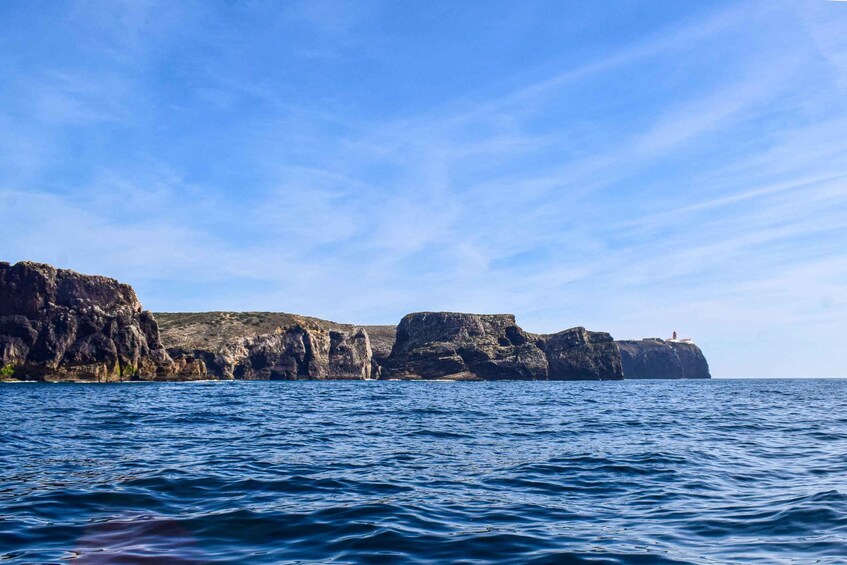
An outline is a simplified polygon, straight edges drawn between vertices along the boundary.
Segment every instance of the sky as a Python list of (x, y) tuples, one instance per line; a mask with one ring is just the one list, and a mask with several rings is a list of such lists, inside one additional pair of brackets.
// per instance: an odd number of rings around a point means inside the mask
[(294, 312), (350, 323), (389, 324), (414, 311), (512, 312), (527, 331), (552, 332), (579, 325), (620, 338), (691, 336), (705, 352), (715, 377), (845, 377), (847, 320), (847, 2), (812, 0), (744, 2), (614, 1), (355, 2), (151, 1), (5, 1), (0, 3), (0, 261), (35, 260), (132, 283), (146, 309), (157, 311), (253, 310)]

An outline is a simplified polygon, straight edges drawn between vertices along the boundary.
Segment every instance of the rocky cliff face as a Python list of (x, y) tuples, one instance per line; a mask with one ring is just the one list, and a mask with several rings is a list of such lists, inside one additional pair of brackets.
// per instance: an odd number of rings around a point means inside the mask
[(396, 340), (397, 326), (393, 325), (368, 325), (362, 327), (367, 331), (369, 338), (374, 360), (382, 364), (390, 355), (394, 344)]
[(620, 352), (610, 333), (589, 331), (582, 327), (577, 327), (554, 334), (539, 336), (539, 346), (544, 350), (548, 363), (550, 380), (582, 380), (619, 379), (623, 378)]
[(160, 324), (163, 340), (172, 355), (189, 355), (204, 361), (210, 376), (225, 379), (260, 379), (283, 380), (310, 379), (375, 379), (378, 369), (373, 362), (368, 333), (363, 328), (307, 317), (281, 313), (250, 312), (246, 313), (222, 312), (202, 313), (160, 313), (155, 315)]
[(520, 379), (532, 380), (621, 379), (622, 375), (618, 348), (609, 335), (587, 331), (581, 327), (550, 335), (529, 334), (517, 326), (513, 315), (483, 315), (441, 312), (409, 314), (402, 319), (397, 329), (396, 340), (390, 355), (385, 362), (384, 375), (392, 378), (413, 379), (417, 378), (430, 379), (434, 378), (480, 380)]
[(659, 339), (643, 339), (645, 340), (621, 341), (617, 342), (620, 349), (625, 378), (630, 379), (706, 379), (711, 378), (707, 361), (701, 350), (693, 344), (666, 341)]
[(0, 261), (0, 374), (3, 378), (45, 380), (114, 381), (125, 380), (151, 380), (173, 378), (186, 379), (205, 374), (205, 369), (194, 359), (182, 358), (176, 364), (160, 343), (157, 326), (151, 314), (143, 310), (132, 288), (106, 277), (84, 275), (38, 263), (22, 262), (12, 265)]
[(514, 316), (508, 315), (480, 315), (453, 313), (416, 313), (405, 316), (398, 325), (396, 340), (386, 366), (389, 376), (397, 378), (500, 379), (544, 379), (547, 373), (546, 357), (528, 335), (515, 324)]
[(516, 325), (514, 316), (452, 313), (418, 313), (406, 315), (397, 326), (355, 326), (291, 314), (251, 312), (165, 313), (154, 315), (143, 310), (132, 288), (109, 278), (85, 275), (37, 263), (23, 262), (12, 265), (0, 261), (0, 379), (68, 380), (85, 381), (228, 379), (370, 379), (374, 378), (500, 380), (589, 380), (632, 378), (710, 378), (708, 365), (701, 351), (695, 345), (656, 339), (615, 342), (610, 335), (579, 327), (548, 335), (530, 334)]

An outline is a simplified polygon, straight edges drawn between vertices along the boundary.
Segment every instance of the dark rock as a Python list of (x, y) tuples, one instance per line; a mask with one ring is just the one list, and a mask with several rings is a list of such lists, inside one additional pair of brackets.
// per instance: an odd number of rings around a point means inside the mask
[(518, 327), (512, 315), (484, 315), (453, 313), (418, 313), (406, 315), (398, 326), (355, 326), (291, 314), (253, 312), (165, 313), (154, 316), (143, 309), (131, 287), (106, 277), (88, 276), (38, 263), (21, 262), (14, 265), (0, 262), (0, 378), (86, 381), (228, 379), (357, 379), (586, 380), (632, 378), (710, 378), (708, 365), (701, 351), (694, 344), (656, 340), (614, 342), (610, 334), (574, 328), (550, 335), (531, 334)]
[(669, 341), (656, 338), (652, 339), (617, 341), (621, 352), (624, 374), (626, 379), (706, 379), (711, 378), (707, 361), (701, 350), (692, 343)]
[(173, 375), (173, 362), (159, 341), (156, 324), (149, 312), (144, 311), (131, 287), (106, 277), (84, 275), (38, 263), (22, 262), (12, 265), (0, 261), (0, 368), (6, 377), (42, 380), (116, 381), (121, 380), (150, 380)]
[(533, 379), (546, 378), (547, 364), (543, 352), (530, 341), (527, 335), (516, 326), (514, 317), (510, 315), (480, 315), (442, 312), (409, 314), (402, 319), (397, 329), (397, 337), (391, 354), (386, 363), (388, 374), (391, 378), (504, 379)]
[(528, 380), (622, 379), (619, 351), (610, 336), (577, 328), (551, 335), (539, 335), (529, 334), (517, 326), (513, 315), (483, 315), (456, 313), (426, 313), (407, 314), (400, 322), (395, 343), (390, 356), (385, 363), (385, 376), (396, 378), (499, 380), (503, 379)]
[(619, 349), (610, 334), (603, 332), (591, 332), (582, 327), (577, 327), (554, 334), (541, 336), (542, 344), (549, 364), (549, 380), (581, 380), (620, 379), (624, 377)]

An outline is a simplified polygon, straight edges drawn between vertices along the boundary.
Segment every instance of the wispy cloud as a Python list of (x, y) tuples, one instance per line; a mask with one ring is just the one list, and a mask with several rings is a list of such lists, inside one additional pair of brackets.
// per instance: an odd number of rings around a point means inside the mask
[[(382, 4), (297, 3), (278, 9), (256, 3), (206, 4), (152, 2), (56, 8), (43, 24), (75, 49), (64, 58), (43, 44), (36, 68), (14, 58), (31, 35), (3, 45), (10, 78), (0, 111), (0, 201), (6, 220), (0, 224), (0, 251), (5, 259), (36, 259), (132, 281), (147, 306), (158, 310), (237, 309), (286, 310), (363, 323), (393, 322), (411, 309), (513, 311), (528, 330), (551, 331), (582, 323), (627, 338), (679, 330), (698, 338), (721, 376), (789, 376), (804, 367), (785, 346), (805, 332), (830, 332), (844, 319), (847, 284), (847, 116), (836, 26), (847, 23), (843, 10), (751, 3), (664, 19), (627, 37), (558, 38), (566, 47), (540, 64), (508, 62), (509, 37), (488, 44), (476, 66), (493, 68), (448, 88), (417, 79), (434, 40), (413, 16), (406, 21)], [(479, 37), (463, 31), (451, 55), (460, 64)], [(805, 356), (809, 374), (835, 375), (840, 367)], [(32, 25), (28, 14), (9, 13), (0, 26)]]

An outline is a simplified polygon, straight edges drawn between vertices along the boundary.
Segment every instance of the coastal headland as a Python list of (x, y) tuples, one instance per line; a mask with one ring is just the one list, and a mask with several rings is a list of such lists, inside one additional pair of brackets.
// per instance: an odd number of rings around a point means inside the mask
[(0, 380), (111, 382), (136, 381), (181, 381), (205, 379), (296, 380), (437, 379), (460, 380), (608, 380), (655, 378), (710, 378), (707, 360), (695, 344), (659, 339), (615, 341), (610, 334), (575, 327), (551, 334), (533, 334), (519, 327), (512, 314), (478, 314), (447, 312), (421, 312), (405, 315), (398, 325), (375, 326), (344, 324), (296, 314), (261, 312), (154, 313), (144, 310), (132, 288), (108, 277), (87, 275), (35, 262), (0, 263)]

